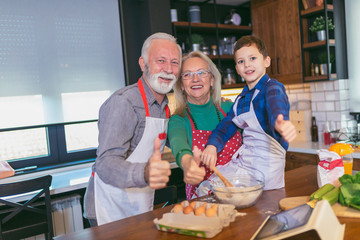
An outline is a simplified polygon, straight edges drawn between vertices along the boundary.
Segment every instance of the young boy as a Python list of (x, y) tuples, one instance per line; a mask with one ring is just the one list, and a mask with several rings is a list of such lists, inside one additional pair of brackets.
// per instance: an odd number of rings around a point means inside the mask
[(242, 170), (251, 171), (257, 170), (263, 173), (265, 180), (265, 189), (275, 189), (284, 187), (285, 154), (290, 142), (296, 137), (296, 131), (294, 126), (289, 120), (289, 102), (283, 84), (274, 79), (270, 79), (266, 72), (266, 68), (270, 66), (270, 58), (267, 53), (265, 45), (261, 39), (253, 36), (244, 36), (237, 41), (234, 50), (234, 55), (237, 73), (244, 78), (247, 84), (235, 101), (232, 108), (228, 114), (211, 134), (207, 143), (207, 146), (201, 156), (201, 161), (209, 167), (215, 166), (217, 154), (238, 129), (243, 129), (243, 144), (233, 156), (232, 160), (222, 168), (218, 167), (220, 172), (226, 175), (231, 174), (235, 174)]

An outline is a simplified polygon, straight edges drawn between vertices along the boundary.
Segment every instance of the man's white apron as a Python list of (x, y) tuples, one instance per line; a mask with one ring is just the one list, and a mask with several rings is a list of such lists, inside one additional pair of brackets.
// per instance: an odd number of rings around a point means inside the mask
[[(112, 221), (114, 221), (153, 210), (154, 190), (149, 187), (137, 188), (135, 187), (122, 189), (103, 182), (99, 176), (95, 173), (94, 180), (95, 207), (98, 226)], [(159, 137), (161, 141), (161, 152), (163, 152), (166, 140), (166, 136), (168, 123), (168, 119), (154, 118), (149, 116), (149, 111), (145, 93), (141, 80), (139, 80), (138, 84), (144, 104), (146, 112), (146, 121), (143, 135), (138, 145), (126, 161), (131, 162), (147, 162), (153, 153), (154, 147), (154, 141), (156, 137)], [(169, 110), (166, 105), (167, 118), (169, 117)]]

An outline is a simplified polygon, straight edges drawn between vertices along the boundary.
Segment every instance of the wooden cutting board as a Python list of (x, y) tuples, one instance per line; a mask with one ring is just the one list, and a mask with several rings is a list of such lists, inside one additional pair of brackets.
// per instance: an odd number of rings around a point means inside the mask
[[(301, 196), (297, 197), (282, 198), (279, 203), (281, 209), (283, 210), (287, 210), (301, 205), (306, 203), (309, 199), (309, 196)], [(332, 207), (336, 216), (340, 217), (359, 218), (360, 218), (360, 211), (356, 209), (342, 206), (340, 203), (335, 203)]]

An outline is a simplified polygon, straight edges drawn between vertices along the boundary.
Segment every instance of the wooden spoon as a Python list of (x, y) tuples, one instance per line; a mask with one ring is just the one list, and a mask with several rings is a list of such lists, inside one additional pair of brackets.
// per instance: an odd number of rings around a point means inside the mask
[(215, 172), (223, 182), (226, 187), (234, 187), (223, 175), (219, 172), (215, 166), (210, 169)]

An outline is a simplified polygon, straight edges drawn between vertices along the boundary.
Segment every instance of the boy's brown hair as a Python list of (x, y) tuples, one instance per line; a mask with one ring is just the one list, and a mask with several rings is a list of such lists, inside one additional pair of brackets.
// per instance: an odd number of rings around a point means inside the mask
[[(237, 40), (237, 41), (234, 47), (234, 59), (236, 51), (243, 47), (247, 46), (256, 45), (259, 51), (263, 56), (265, 59), (268, 55), (268, 53), (264, 42), (259, 38), (254, 36), (249, 35), (245, 36), (244, 36)], [(236, 62), (236, 59), (235, 60)]]

